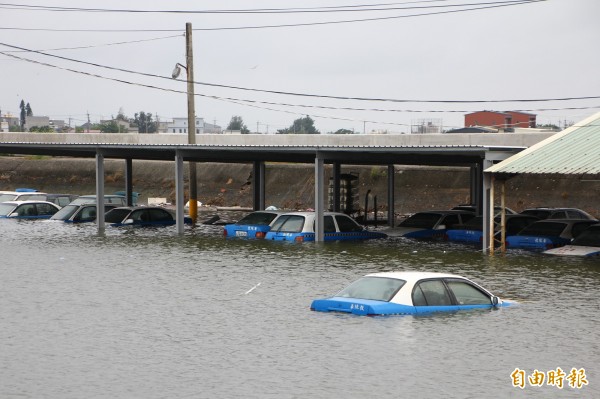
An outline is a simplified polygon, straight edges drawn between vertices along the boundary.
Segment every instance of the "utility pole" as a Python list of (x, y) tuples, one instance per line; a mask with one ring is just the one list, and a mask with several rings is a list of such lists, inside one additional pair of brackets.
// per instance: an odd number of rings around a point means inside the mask
[[(193, 60), (192, 29), (192, 24), (188, 22), (186, 25), (186, 61), (187, 83), (188, 122), (188, 144), (196, 144), (196, 135), (194, 89)], [(195, 226), (197, 219), (197, 171), (196, 162), (189, 161), (189, 190), (190, 194), (189, 199), (189, 210), (192, 221), (192, 225)]]

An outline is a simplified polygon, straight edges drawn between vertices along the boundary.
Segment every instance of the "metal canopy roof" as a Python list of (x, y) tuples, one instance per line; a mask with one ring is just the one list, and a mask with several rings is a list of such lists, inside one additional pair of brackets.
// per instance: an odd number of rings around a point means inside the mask
[(572, 126), (485, 170), (485, 172), (499, 174), (546, 174), (583, 175), (600, 175), (600, 112)]
[(484, 146), (469, 145), (453, 146), (400, 146), (396, 147), (382, 146), (268, 146), (195, 145), (183, 144), (172, 145), (120, 144), (100, 143), (92, 144), (15, 142), (0, 143), (0, 153), (31, 155), (45, 155), (93, 158), (98, 153), (108, 158), (174, 161), (177, 153), (187, 161), (204, 162), (245, 163), (254, 161), (300, 163), (313, 163), (317, 154), (327, 162), (339, 162), (349, 164), (393, 164), (447, 166), (468, 166), (486, 159), (497, 161), (505, 159), (518, 152), (524, 147)]

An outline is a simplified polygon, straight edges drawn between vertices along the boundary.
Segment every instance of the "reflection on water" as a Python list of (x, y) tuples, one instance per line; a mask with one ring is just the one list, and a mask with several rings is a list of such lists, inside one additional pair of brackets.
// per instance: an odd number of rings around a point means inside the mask
[[(600, 397), (600, 350), (598, 346), (600, 260), (553, 258), (521, 251), (490, 257), (473, 248), (451, 244), (396, 239), (351, 243), (290, 243), (223, 239), (221, 226), (187, 227), (183, 236), (177, 235), (175, 227), (153, 229), (109, 228), (99, 235), (93, 225), (73, 226), (62, 223), (1, 220), (0, 241), (2, 288), (0, 295), (0, 397), (65, 398), (97, 397), (300, 398), (382, 398), (415, 397), (423, 398)], [(310, 312), (309, 306), (312, 299), (332, 294), (365, 273), (391, 270), (426, 270), (452, 272), (472, 278), (500, 296), (520, 301), (519, 307), (438, 315), (376, 318)], [(581, 389), (527, 386), (524, 390), (512, 386), (510, 374), (514, 369), (547, 371), (557, 369), (585, 368), (589, 384)]]

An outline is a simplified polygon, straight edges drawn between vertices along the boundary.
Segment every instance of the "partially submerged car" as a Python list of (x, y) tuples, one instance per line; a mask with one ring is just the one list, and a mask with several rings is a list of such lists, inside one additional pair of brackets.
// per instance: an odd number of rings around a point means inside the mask
[(225, 224), (223, 232), (224, 236), (228, 238), (236, 237), (239, 238), (255, 238), (260, 239), (265, 237), (271, 226), (274, 223), (278, 216), (284, 213), (283, 211), (265, 211), (256, 211), (250, 213), (235, 223)]
[[(265, 238), (268, 240), (301, 242), (306, 241), (315, 241), (315, 212), (291, 212), (281, 214), (273, 224), (267, 233)], [(387, 237), (384, 233), (367, 230), (346, 214), (335, 212), (324, 212), (324, 241), (340, 241), (361, 240), (383, 238)]]
[(582, 231), (599, 221), (578, 219), (548, 219), (535, 222), (525, 228), (515, 235), (506, 236), (506, 249), (546, 250), (563, 246), (569, 243), (572, 239), (577, 237)]
[(28, 200), (30, 201), (7, 201), (0, 203), (0, 218), (32, 219), (48, 219), (60, 210), (60, 207), (50, 202), (44, 201)]
[[(462, 210), (469, 211), (475, 213), (476, 213), (477, 209), (476, 205), (468, 204), (464, 204), (462, 205), (454, 206), (451, 210)], [(502, 207), (498, 206), (495, 206), (494, 209), (495, 216), (496, 216), (500, 215), (502, 211)], [(506, 207), (504, 208), (506, 216), (507, 215), (511, 214), (515, 214), (518, 213), (510, 208)]]
[[(126, 198), (121, 195), (104, 195), (104, 203), (113, 204), (117, 206), (127, 206)], [(70, 204), (76, 205), (92, 203), (97, 203), (96, 195), (82, 195), (73, 200)]]
[(535, 208), (528, 208), (519, 213), (526, 215), (532, 215), (537, 217), (540, 219), (573, 219), (596, 220), (593, 216), (586, 212), (580, 209), (574, 208), (558, 208), (540, 207)]
[(429, 272), (382, 272), (369, 274), (355, 281), (332, 297), (314, 300), (311, 305), (311, 310), (325, 312), (338, 312), (369, 316), (382, 315), (395, 315), (424, 314), (436, 312), (448, 312), (479, 308), (491, 308), (508, 306), (514, 303), (499, 298), (481, 286), (464, 277), (452, 274)]
[[(481, 244), (483, 239), (483, 217), (478, 216), (473, 218), (463, 225), (447, 231), (446, 236), (449, 241), (466, 243)], [(518, 234), (523, 229), (539, 219), (535, 216), (515, 214), (510, 214), (505, 216), (505, 232), (506, 236)], [(495, 239), (499, 241), (501, 232), (500, 227), (501, 219), (498, 215), (494, 220), (495, 224)]]
[[(175, 215), (169, 210), (162, 207), (154, 206), (138, 206), (134, 207), (117, 207), (112, 209), (105, 214), (105, 222), (115, 227), (124, 226), (164, 226), (175, 225), (176, 223)], [(191, 224), (192, 220), (188, 217), (184, 218), (184, 223)]]
[[(54, 220), (63, 221), (67, 223), (74, 223), (95, 222), (97, 215), (97, 208), (96, 204), (91, 203), (89, 204), (82, 204), (78, 205), (70, 204), (65, 206), (50, 218), (50, 220)], [(104, 207), (106, 213), (117, 206), (113, 204), (105, 204)]]
[(462, 210), (438, 210), (434, 211), (427, 211), (415, 213), (403, 221), (396, 226), (382, 231), (390, 237), (427, 238), (433, 238), (444, 239), (447, 230), (452, 229), (456, 226), (463, 225), (476, 216), (473, 212)]
[(30, 189), (25, 190), (5, 191), (0, 191), (0, 202), (13, 201), (26, 201), (30, 200), (47, 201), (47, 197), (46, 193), (40, 192)]
[(564, 256), (582, 256), (587, 257), (596, 256), (600, 256), (600, 224), (594, 224), (583, 231), (574, 239), (568, 244), (558, 248), (554, 248), (543, 252), (544, 254)]

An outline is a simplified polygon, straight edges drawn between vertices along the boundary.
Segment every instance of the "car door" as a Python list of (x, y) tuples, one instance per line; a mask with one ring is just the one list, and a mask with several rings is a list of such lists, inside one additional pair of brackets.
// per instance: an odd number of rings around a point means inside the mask
[(424, 313), (455, 311), (459, 308), (454, 302), (443, 280), (441, 279), (427, 279), (425, 280), (420, 280), (414, 287), (412, 295), (413, 303), (416, 313)]

